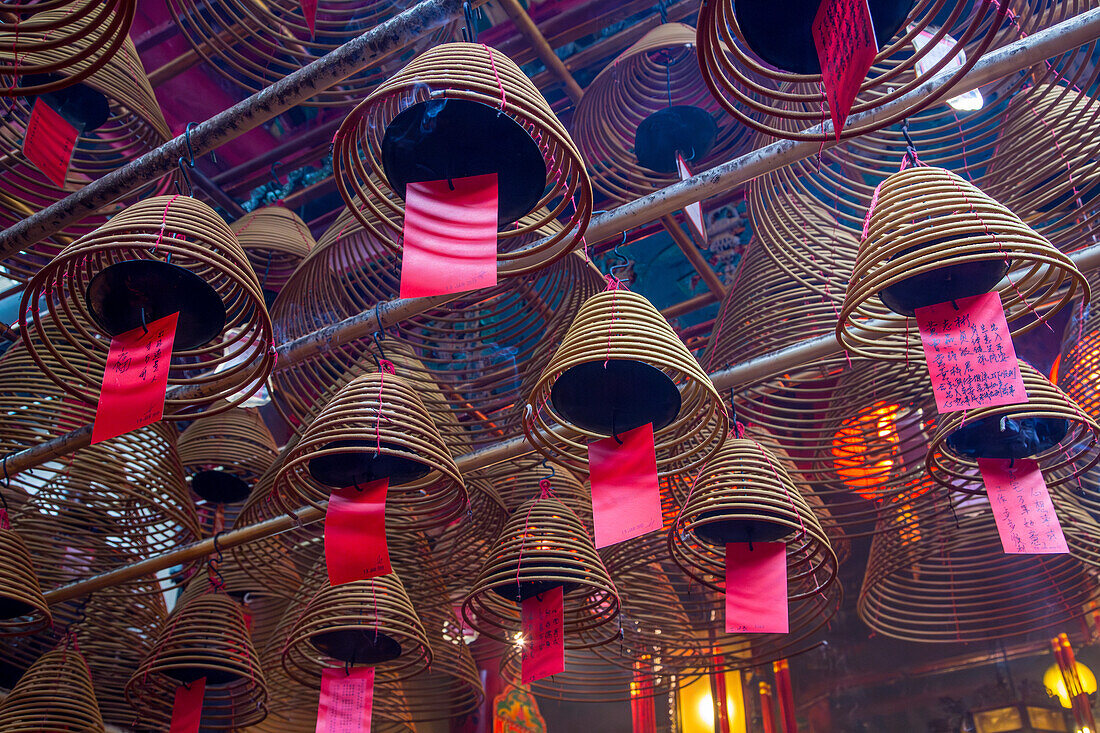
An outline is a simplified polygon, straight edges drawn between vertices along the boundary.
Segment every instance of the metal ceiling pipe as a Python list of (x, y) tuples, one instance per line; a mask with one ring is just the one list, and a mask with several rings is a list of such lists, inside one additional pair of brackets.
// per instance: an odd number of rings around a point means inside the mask
[[(424, 0), (257, 93), (192, 128), (188, 137), (195, 156), (201, 156), (253, 129), (367, 66), (372, 59), (392, 52), (434, 29), (462, 16), (463, 0)], [(0, 233), (0, 259), (4, 259), (84, 218), (140, 187), (174, 171), (181, 156), (186, 160), (189, 154), (186, 136), (182, 135), (107, 174)]]

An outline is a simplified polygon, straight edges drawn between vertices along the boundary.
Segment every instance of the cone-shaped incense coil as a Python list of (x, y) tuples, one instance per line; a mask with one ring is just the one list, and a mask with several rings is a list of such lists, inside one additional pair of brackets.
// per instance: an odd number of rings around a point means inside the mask
[(61, 2), (39, 3), (49, 8), (36, 13), (33, 5), (22, 4), (0, 22), (0, 75), (17, 77), (12, 83), (0, 85), (0, 96), (31, 96), (70, 86), (86, 78), (108, 61), (127, 40), (137, 4), (135, 0), (71, 0)]
[(0, 704), (0, 729), (7, 733), (42, 733), (46, 731), (78, 731), (92, 733), (104, 733), (104, 725), (96, 699), (88, 666), (80, 652), (68, 645), (46, 653), (34, 663)]
[(678, 181), (675, 156), (678, 152), (694, 172), (738, 156), (750, 148), (752, 133), (723, 113), (711, 96), (701, 76), (695, 52), (695, 29), (682, 23), (664, 23), (653, 28), (610, 63), (587, 86), (573, 116), (572, 129), (576, 141), (592, 173), (594, 186), (617, 202), (626, 202)]
[[(525, 274), (548, 264), (579, 246), (592, 211), (592, 187), (581, 155), (544, 98), (518, 66), (500, 52), (481, 44), (447, 43), (425, 52), (381, 85), (350, 113), (334, 136), (334, 174), (344, 200), (363, 225), (375, 233), (383, 245), (398, 251), (403, 224), (405, 184), (411, 180), (435, 180), (498, 172), (499, 198), (498, 273), (503, 276)], [(562, 229), (518, 253), (514, 245), (568, 211)], [(463, 136), (465, 150), (456, 150), (450, 142), (454, 134)], [(523, 218), (537, 210), (539, 216)]]
[(498, 641), (510, 643), (521, 626), (521, 602), (559, 586), (563, 589), (565, 647), (573, 649), (611, 642), (618, 634), (617, 621), (620, 603), (616, 590), (587, 532), (576, 514), (559, 500), (548, 495), (530, 499), (512, 513), (488, 559), (465, 599), (463, 613), (467, 624), (481, 633)]
[[(111, 338), (178, 311), (178, 318), (168, 377), (169, 392), (164, 409), (165, 419), (192, 419), (197, 411), (207, 407), (207, 415), (241, 404), (267, 377), (274, 365), (273, 332), (255, 273), (229, 227), (210, 207), (186, 195), (149, 198), (129, 207), (96, 230), (68, 246), (33, 278), (24, 293), (23, 337), (31, 355), (46, 375), (70, 394), (93, 405), (97, 403)], [(172, 386), (206, 384), (217, 380), (219, 386), (172, 396)], [(44, 297), (52, 306), (43, 313), (29, 305)], [(85, 355), (84, 359), (68, 358), (67, 352), (75, 350)]]
[(673, 558), (691, 577), (716, 590), (724, 590), (726, 543), (781, 542), (787, 544), (788, 576), (812, 578), (815, 589), (823, 589), (836, 579), (837, 560), (817, 517), (795, 487), (782, 464), (761, 445), (751, 439), (737, 438), (728, 440), (697, 477), (687, 501), (669, 532), (669, 547)]
[[(1077, 297), (1089, 298), (1089, 285), (1073, 263), (1015, 214), (963, 178), (942, 168), (920, 165), (904, 169), (883, 181), (871, 205), (867, 231), (854, 266), (836, 329), (837, 337), (848, 350), (866, 357), (904, 361), (922, 353), (919, 332), (911, 318), (916, 308), (998, 290), (1009, 325), (1027, 314), (1035, 317), (1013, 331), (1015, 335), (1033, 329)], [(883, 316), (881, 304), (894, 312)]]
[(178, 442), (179, 456), (193, 491), (203, 499), (216, 503), (235, 503), (247, 498), (255, 481), (272, 465), (278, 453), (278, 446), (257, 410), (249, 408), (236, 408), (192, 423), (180, 436)]
[(423, 626), (398, 575), (394, 573), (335, 586), (329, 584), (323, 560), (317, 563), (287, 611), (287, 616), (294, 619), (282, 649), (282, 666), (290, 676), (302, 684), (316, 688), (321, 684), (321, 669), (343, 665), (376, 667), (377, 682), (392, 683), (420, 673), (432, 664), (432, 650)]
[(177, 607), (167, 619), (149, 655), (144, 659), (128, 682), (126, 692), (132, 706), (145, 717), (165, 721), (170, 720), (176, 687), (202, 678), (206, 679), (201, 727), (219, 730), (232, 730), (259, 722), (267, 715), (267, 687), (242, 612), (240, 603), (224, 593), (215, 590), (206, 573), (200, 573), (188, 586)]
[(1051, 495), (1071, 554), (1033, 555), (1004, 553), (991, 507), (984, 495), (962, 498), (940, 494), (940, 505), (953, 501), (954, 507), (927, 515), (900, 507), (884, 513), (880, 522), (885, 526), (874, 536), (858, 604), (859, 617), (878, 633), (910, 641), (952, 643), (977, 642), (1030, 634), (1038, 630), (1067, 624), (1079, 616), (1082, 606), (1097, 598), (1095, 537), (1100, 526), (1071, 499)]
[(587, 470), (589, 442), (653, 423), (658, 475), (687, 471), (705, 461), (723, 441), (729, 428), (723, 405), (709, 377), (653, 305), (641, 295), (623, 289), (608, 289), (587, 300), (528, 397), (523, 429), (533, 446), (548, 458)]
[(345, 386), (319, 414), (286, 459), (275, 482), (278, 499), (291, 511), (305, 501), (320, 508), (333, 489), (355, 486), (388, 477), (387, 514), (393, 513), (393, 521), (415, 528), (446, 525), (466, 511), (467, 499), (463, 481), (445, 443), (411, 382), (398, 375), (381, 372), (358, 377)]
[(1028, 399), (1026, 403), (985, 407), (941, 415), (939, 428), (927, 449), (926, 463), (929, 474), (941, 485), (964, 491), (983, 492), (977, 461), (981, 458), (1013, 460), (1035, 458), (1042, 469), (1049, 488), (1063, 487), (1070, 491), (1075, 489), (1079, 478), (1100, 461), (1100, 425), (1046, 378), (1026, 362), (1020, 361), (1019, 365)]
[(8, 524), (6, 514), (0, 509), (0, 636), (16, 636), (36, 633), (49, 626), (52, 622), (50, 611), (42, 593), (29, 552), (22, 539)]
[(303, 259), (317, 246), (307, 225), (291, 209), (276, 205), (259, 208), (235, 221), (231, 227), (254, 270), (269, 306)]

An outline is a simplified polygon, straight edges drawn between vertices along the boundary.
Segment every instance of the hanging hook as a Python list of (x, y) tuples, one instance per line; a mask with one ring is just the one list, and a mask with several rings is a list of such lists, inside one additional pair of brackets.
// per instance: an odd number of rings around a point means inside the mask
[[(193, 127), (197, 126), (197, 122), (189, 122), (185, 129), (185, 140), (188, 157), (188, 166), (193, 168), (195, 164), (194, 153), (190, 138), (190, 132)], [(213, 158), (213, 153), (210, 154)]]
[(620, 242), (615, 245), (612, 252), (613, 256), (619, 259), (620, 263), (609, 268), (609, 273), (611, 277), (620, 282), (629, 282), (629, 279), (623, 280), (616, 275), (618, 271), (630, 266), (631, 262), (619, 249), (626, 243), (627, 233), (624, 231)]
[(556, 471), (554, 467), (550, 465), (547, 459), (544, 459), (541, 464), (542, 468), (549, 470), (549, 474), (544, 478), (548, 479), (556, 478)]
[[(184, 195), (193, 197), (193, 187), (187, 167), (193, 167), (193, 163), (188, 166), (183, 155), (178, 158), (178, 166), (180, 177), (175, 183), (175, 187), (178, 195)], [(182, 189), (181, 182), (186, 183), (187, 192), (184, 194)]]
[(667, 24), (669, 21), (667, 8), (665, 0), (658, 0), (657, 7), (660, 17), (662, 24)]
[(478, 28), (473, 10), (469, 2), (464, 2), (463, 6), (464, 22), (465, 24), (462, 32), (464, 40), (469, 43), (478, 43)]
[(224, 591), (227, 586), (219, 568), (224, 559), (223, 552), (219, 544), (219, 536), (224, 533), (224, 530), (216, 533), (213, 537), (214, 552), (208, 561), (208, 574), (212, 576), (216, 576), (218, 583), (214, 583), (213, 577), (210, 578), (211, 585), (216, 589)]
[(901, 132), (906, 144), (905, 160), (911, 165), (918, 165), (919, 161), (914, 142), (910, 134), (909, 119), (905, 118), (901, 126)]

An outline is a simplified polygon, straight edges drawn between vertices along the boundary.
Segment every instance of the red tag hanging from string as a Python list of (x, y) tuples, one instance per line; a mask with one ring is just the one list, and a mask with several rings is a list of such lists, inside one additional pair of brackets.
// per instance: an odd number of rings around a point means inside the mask
[(999, 293), (992, 292), (916, 309), (915, 314), (938, 408), (941, 413), (992, 406), (1026, 403), (1028, 399)]
[(364, 580), (391, 573), (391, 567), (385, 532), (385, 505), (389, 479), (382, 479), (359, 486), (334, 490), (330, 495), (324, 530), (325, 557), (330, 583), (334, 586), (360, 580)]
[(346, 670), (342, 667), (322, 670), (321, 690), (315, 733), (370, 733), (373, 703), (375, 671), (373, 667), (357, 667)]
[(788, 585), (786, 561), (786, 544), (781, 542), (761, 543), (730, 543), (726, 545), (725, 627), (726, 633), (788, 633)]
[(156, 422), (162, 418), (178, 312), (151, 322), (147, 327), (139, 327), (115, 337), (110, 346), (93, 428), (91, 443), (95, 444)]
[[(683, 210), (690, 230), (697, 244), (703, 245), (707, 244), (707, 234), (704, 222), (701, 202), (696, 202), (686, 206)], [(692, 176), (686, 162), (681, 154), (677, 153), (676, 157), (678, 170), (681, 182)]]
[(170, 733), (198, 733), (202, 716), (202, 709), (206, 679), (200, 678), (187, 685), (180, 685), (176, 689), (171, 722)]
[(656, 720), (654, 695), (655, 681), (647, 663), (635, 661), (633, 667), (633, 680), (630, 687), (632, 722), (632, 733), (656, 733)]
[(495, 286), (497, 282), (496, 256), (498, 203), (497, 175), (492, 174), (427, 182), (409, 183), (406, 188), (400, 297), (407, 298), (457, 293)]
[(1070, 552), (1043, 477), (1036, 461), (1029, 459), (1011, 461), (999, 459), (979, 459), (978, 464), (987, 492), (1005, 554), (1064, 554)]
[(53, 183), (60, 188), (64, 188), (73, 153), (80, 131), (67, 121), (40, 97), (34, 103), (23, 141), (23, 155)]
[(310, 30), (311, 37), (315, 37), (316, 15), (318, 0), (301, 0), (300, 3), (304, 18)]
[(868, 0), (822, 0), (812, 25), (812, 31), (835, 134), (837, 141), (867, 73), (873, 65), (878, 49)]
[(564, 671), (564, 607), (563, 588), (559, 586), (536, 596), (522, 601), (521, 610), (522, 632), (524, 641), (521, 658), (521, 675), (523, 685)]
[(663, 528), (663, 519), (657, 471), (652, 424), (647, 424), (616, 436), (596, 441), (588, 445), (595, 547), (600, 548), (639, 536)]

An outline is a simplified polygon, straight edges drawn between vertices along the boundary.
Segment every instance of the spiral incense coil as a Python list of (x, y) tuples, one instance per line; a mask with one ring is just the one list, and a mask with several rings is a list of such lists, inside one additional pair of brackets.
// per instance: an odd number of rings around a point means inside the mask
[[(847, 350), (866, 357), (902, 361), (921, 352), (920, 335), (904, 311), (997, 289), (1009, 324), (1029, 314), (1035, 318), (1012, 332), (1019, 335), (1039, 326), (1076, 297), (1090, 297), (1087, 283), (1072, 261), (1019, 219), (1015, 214), (957, 175), (940, 168), (919, 165), (892, 175), (883, 182), (869, 214), (867, 233), (854, 266), (836, 328), (837, 337)], [(877, 303), (890, 300), (892, 313), (883, 318)]]
[(942, 485), (964, 491), (983, 492), (985, 487), (975, 481), (979, 457), (1010, 459), (1035, 458), (1044, 473), (1048, 488), (1064, 487), (1071, 492), (1078, 479), (1100, 461), (1100, 449), (1096, 446), (1100, 435), (1100, 425), (1080, 408), (1061, 390), (1026, 362), (1020, 361), (1019, 366), (1028, 401), (1024, 403), (985, 407), (941, 416), (940, 425), (927, 449), (926, 464), (929, 474)]
[[(335, 135), (333, 157), (334, 175), (343, 198), (356, 217), (385, 246), (398, 253), (404, 214), (404, 181), (396, 178), (400, 166), (386, 164), (404, 156), (409, 166), (451, 162), (418, 160), (416, 154), (394, 151), (407, 121), (419, 115), (481, 130), (494, 138), (483, 140), (487, 157), (496, 149), (516, 149), (524, 163), (480, 160), (458, 163), (435, 177), (462, 176), (491, 172), (493, 164), (500, 163), (501, 223), (506, 226), (498, 232), (498, 275), (506, 277), (529, 273), (553, 262), (580, 245), (592, 211), (592, 187), (580, 153), (542, 95), (516, 65), (503, 54), (478, 43), (446, 43), (427, 50), (377, 88), (349, 114)], [(567, 212), (563, 229), (517, 252), (515, 245)], [(542, 215), (522, 220), (524, 216), (537, 211)], [(508, 182), (515, 173), (516, 183)]]
[(67, 645), (45, 654), (34, 663), (0, 704), (0, 728), (7, 733), (40, 733), (47, 730), (86, 731), (93, 733), (103, 733), (105, 728), (93, 687), (90, 671), (80, 651)]
[(1048, 555), (1004, 554), (991, 508), (984, 496), (974, 496), (957, 503), (952, 512), (941, 511), (933, 517), (885, 515), (881, 521), (886, 527), (874, 536), (858, 603), (859, 618), (878, 633), (908, 641), (951, 643), (979, 642), (1025, 635), (1073, 622), (1084, 605), (1098, 596), (1094, 578), (1096, 522), (1070, 499), (1056, 493), (1051, 496), (1071, 553)]
[[(21, 333), (33, 359), (48, 377), (76, 398), (96, 405), (111, 337), (162, 317), (180, 311), (168, 377), (169, 393), (164, 406), (165, 420), (191, 419), (203, 407), (209, 415), (241, 404), (268, 377), (274, 365), (273, 332), (256, 276), (229, 227), (211, 208), (188, 196), (153, 197), (132, 205), (93, 232), (68, 246), (34, 277), (23, 294)], [(184, 396), (172, 396), (171, 387), (184, 384), (190, 388)], [(46, 300), (44, 313), (31, 306)], [(74, 351), (84, 357), (79, 363), (68, 355)]]
[(812, 578), (817, 591), (828, 587), (836, 579), (837, 559), (818, 519), (796, 488), (781, 463), (752, 439), (737, 438), (728, 440), (697, 477), (688, 499), (668, 534), (669, 548), (673, 559), (691, 577), (715, 590), (724, 591), (726, 544), (733, 542), (784, 542), (787, 546), (788, 576)]
[[(679, 181), (674, 155), (662, 160), (664, 170), (656, 170), (640, 161), (648, 156), (636, 151), (636, 139), (655, 133), (661, 152), (680, 153), (692, 170), (700, 170), (739, 156), (750, 148), (750, 132), (722, 112), (704, 83), (695, 54), (695, 29), (682, 23), (664, 23), (653, 28), (611, 62), (588, 85), (576, 108), (572, 126), (574, 137), (588, 165), (596, 188), (616, 202), (626, 202)], [(676, 141), (661, 140), (662, 126), (694, 122), (693, 132)], [(693, 146), (709, 143), (696, 151)], [(668, 147), (671, 142), (679, 143), (676, 148)]]
[[(6, 153), (0, 161), (0, 226), (7, 228), (126, 163), (160, 146), (173, 136), (164, 118), (133, 43), (122, 29), (117, 52), (99, 58), (100, 68), (93, 68), (92, 59), (80, 57), (93, 49), (88, 38), (77, 38), (60, 47), (18, 55), (21, 84), (33, 78), (22, 73), (36, 65), (65, 67), (58, 73), (49, 72), (50, 86), (66, 87), (73, 79), (87, 75), (81, 83), (37, 96), (27, 93), (23, 87), (13, 86), (20, 96), (9, 96), (14, 80), (0, 71), (0, 145)], [(40, 101), (62, 111), (62, 115), (78, 132), (64, 186), (58, 186), (22, 154), (23, 138), (35, 103)], [(75, 237), (88, 233), (119, 210), (119, 203), (111, 204), (3, 262), (10, 276), (22, 280), (30, 278)], [(172, 185), (169, 176), (136, 189), (122, 200), (130, 202), (154, 192), (163, 193)], [(0, 29), (0, 66), (9, 63), (14, 33)], [(79, 6), (91, 13), (89, 20), (102, 17), (116, 2), (85, 2)], [(19, 41), (43, 37), (33, 34), (27, 37), (22, 29), (17, 32)], [(137, 3), (126, 2), (130, 15)], [(65, 41), (64, 36), (50, 36), (51, 40)], [(109, 32), (110, 24), (96, 28)]]
[[(728, 429), (724, 406), (710, 379), (659, 312), (641, 295), (621, 289), (608, 289), (586, 301), (528, 397), (523, 423), (524, 431), (532, 445), (547, 458), (584, 470), (588, 467), (588, 443), (661, 419), (663, 424), (653, 424), (658, 476), (687, 471), (705, 461), (722, 444)], [(599, 391), (589, 394), (595, 379), (602, 383), (626, 381), (628, 385), (617, 399), (609, 395), (601, 400)], [(595, 430), (576, 423), (570, 416), (583, 418)], [(569, 414), (563, 414), (562, 405), (569, 402)], [(616, 424), (618, 412), (626, 416)], [(609, 372), (608, 363), (617, 365)]]
[[(10, 14), (0, 20), (0, 97), (31, 96), (56, 90), (82, 81), (104, 65), (126, 43), (136, 7), (135, 0), (110, 0), (103, 2), (88, 0), (55, 0), (49, 2), (5, 4), (5, 12)], [(54, 75), (53, 79), (36, 79), (43, 75)]]
[(1100, 107), (1091, 96), (1060, 84), (1043, 83), (1023, 90), (1011, 100), (1001, 128), (1001, 135), (985, 176), (981, 179), (982, 187), (1053, 243), (1061, 252), (1073, 252), (1091, 245), (1096, 215), (1092, 202), (1100, 182), (1099, 150), (1095, 140), (1100, 124)]
[(376, 373), (355, 378), (317, 416), (283, 463), (275, 483), (276, 498), (290, 511), (304, 501), (320, 509), (334, 489), (353, 486), (388, 477), (387, 511), (408, 528), (444, 526), (464, 512), (468, 501), (463, 481), (446, 446), (412, 384), (396, 374)]
[(562, 587), (564, 603), (564, 644), (567, 649), (587, 648), (610, 642), (617, 638), (620, 603), (617, 592), (581, 521), (565, 504), (551, 496), (531, 498), (512, 513), (482, 571), (469, 590), (461, 611), (468, 626), (495, 640), (509, 644), (521, 625), (521, 601), (557, 587)]
[(232, 730), (259, 722), (267, 715), (267, 687), (238, 602), (215, 589), (205, 573), (200, 573), (187, 588), (177, 607), (167, 619), (149, 655), (143, 660), (126, 685), (127, 699), (144, 720), (168, 721), (171, 717), (176, 687), (205, 677), (205, 690), (202, 709), (202, 727), (217, 730)]
[[(261, 4), (245, 0), (168, 0), (168, 8), (180, 32), (208, 65), (233, 84), (249, 93), (258, 92), (405, 10), (409, 6), (398, 0), (377, 0), (365, 3), (360, 0), (328, 0), (315, 6), (315, 32), (311, 29), (302, 6), (297, 0), (272, 0)], [(357, 72), (299, 104), (309, 107), (346, 107), (361, 98), (411, 57), (452, 37), (456, 24), (449, 23), (429, 31), (401, 48), (381, 56), (368, 52)]]
[(51, 625), (52, 621), (49, 608), (42, 594), (30, 554), (20, 536), (7, 525), (6, 517), (0, 517), (0, 636), (19, 636), (36, 633)]
[[(705, 0), (700, 8), (697, 33), (699, 61), (706, 84), (723, 108), (741, 123), (766, 134), (789, 139), (821, 142), (834, 139), (833, 131), (805, 129), (829, 119), (828, 102), (810, 30), (811, 17), (786, 17), (781, 31), (775, 27), (774, 6), (725, 0)], [(862, 81), (849, 114), (853, 116), (876, 109), (912, 91), (942, 71), (962, 52), (966, 60), (952, 72), (950, 80), (929, 96), (881, 119), (845, 125), (838, 135), (843, 140), (887, 126), (941, 100), (997, 39), (1007, 16), (1005, 6), (984, 0), (950, 4), (945, 0), (932, 0), (918, 4), (904, 16), (874, 19), (881, 3), (872, 3), (872, 20), (879, 43), (874, 65)], [(766, 32), (781, 34), (789, 46), (781, 49), (769, 38), (760, 38)], [(934, 36), (919, 50), (913, 41), (923, 31)], [(918, 69), (918, 61), (931, 65), (927, 70)], [(894, 4), (885, 11), (905, 10)], [(940, 54), (939, 42), (949, 45)], [(762, 22), (770, 26), (767, 31), (759, 27)]]
[(184, 472), (196, 494), (208, 501), (230, 503), (245, 500), (252, 485), (272, 464), (279, 452), (274, 439), (257, 410), (250, 408), (235, 408), (192, 423), (179, 437), (178, 448)]
[(364, 665), (374, 667), (379, 676), (375, 681), (389, 683), (406, 679), (427, 669), (433, 662), (433, 651), (421, 622), (399, 577), (394, 573), (331, 587), (323, 562), (317, 564), (286, 613), (296, 618), (286, 637), (281, 656), (283, 669), (296, 681), (315, 689), (320, 686), (322, 669), (347, 664), (351, 666)]
[(276, 205), (256, 209), (232, 223), (231, 228), (259, 279), (266, 301), (269, 306), (301, 262), (317, 246), (307, 225), (291, 209)]
[[(344, 344), (330, 344), (325, 350), (271, 376), (273, 403), (295, 428), (307, 422), (318, 401), (336, 385), (377, 368), (373, 356), (393, 360), (399, 374), (417, 382), (421, 396), (448, 441), (455, 426), (472, 448), (497, 442), (519, 429), (523, 397), (551, 355), (544, 345), (558, 340), (585, 299), (603, 287), (603, 276), (578, 253), (562, 259), (529, 278), (502, 281), (498, 286), (470, 293), (394, 325), (397, 339), (383, 338), (376, 345), (369, 335)], [(318, 248), (300, 265), (271, 310), (280, 341), (297, 338), (345, 318), (355, 316), (399, 295), (398, 259), (345, 209), (319, 241)]]

